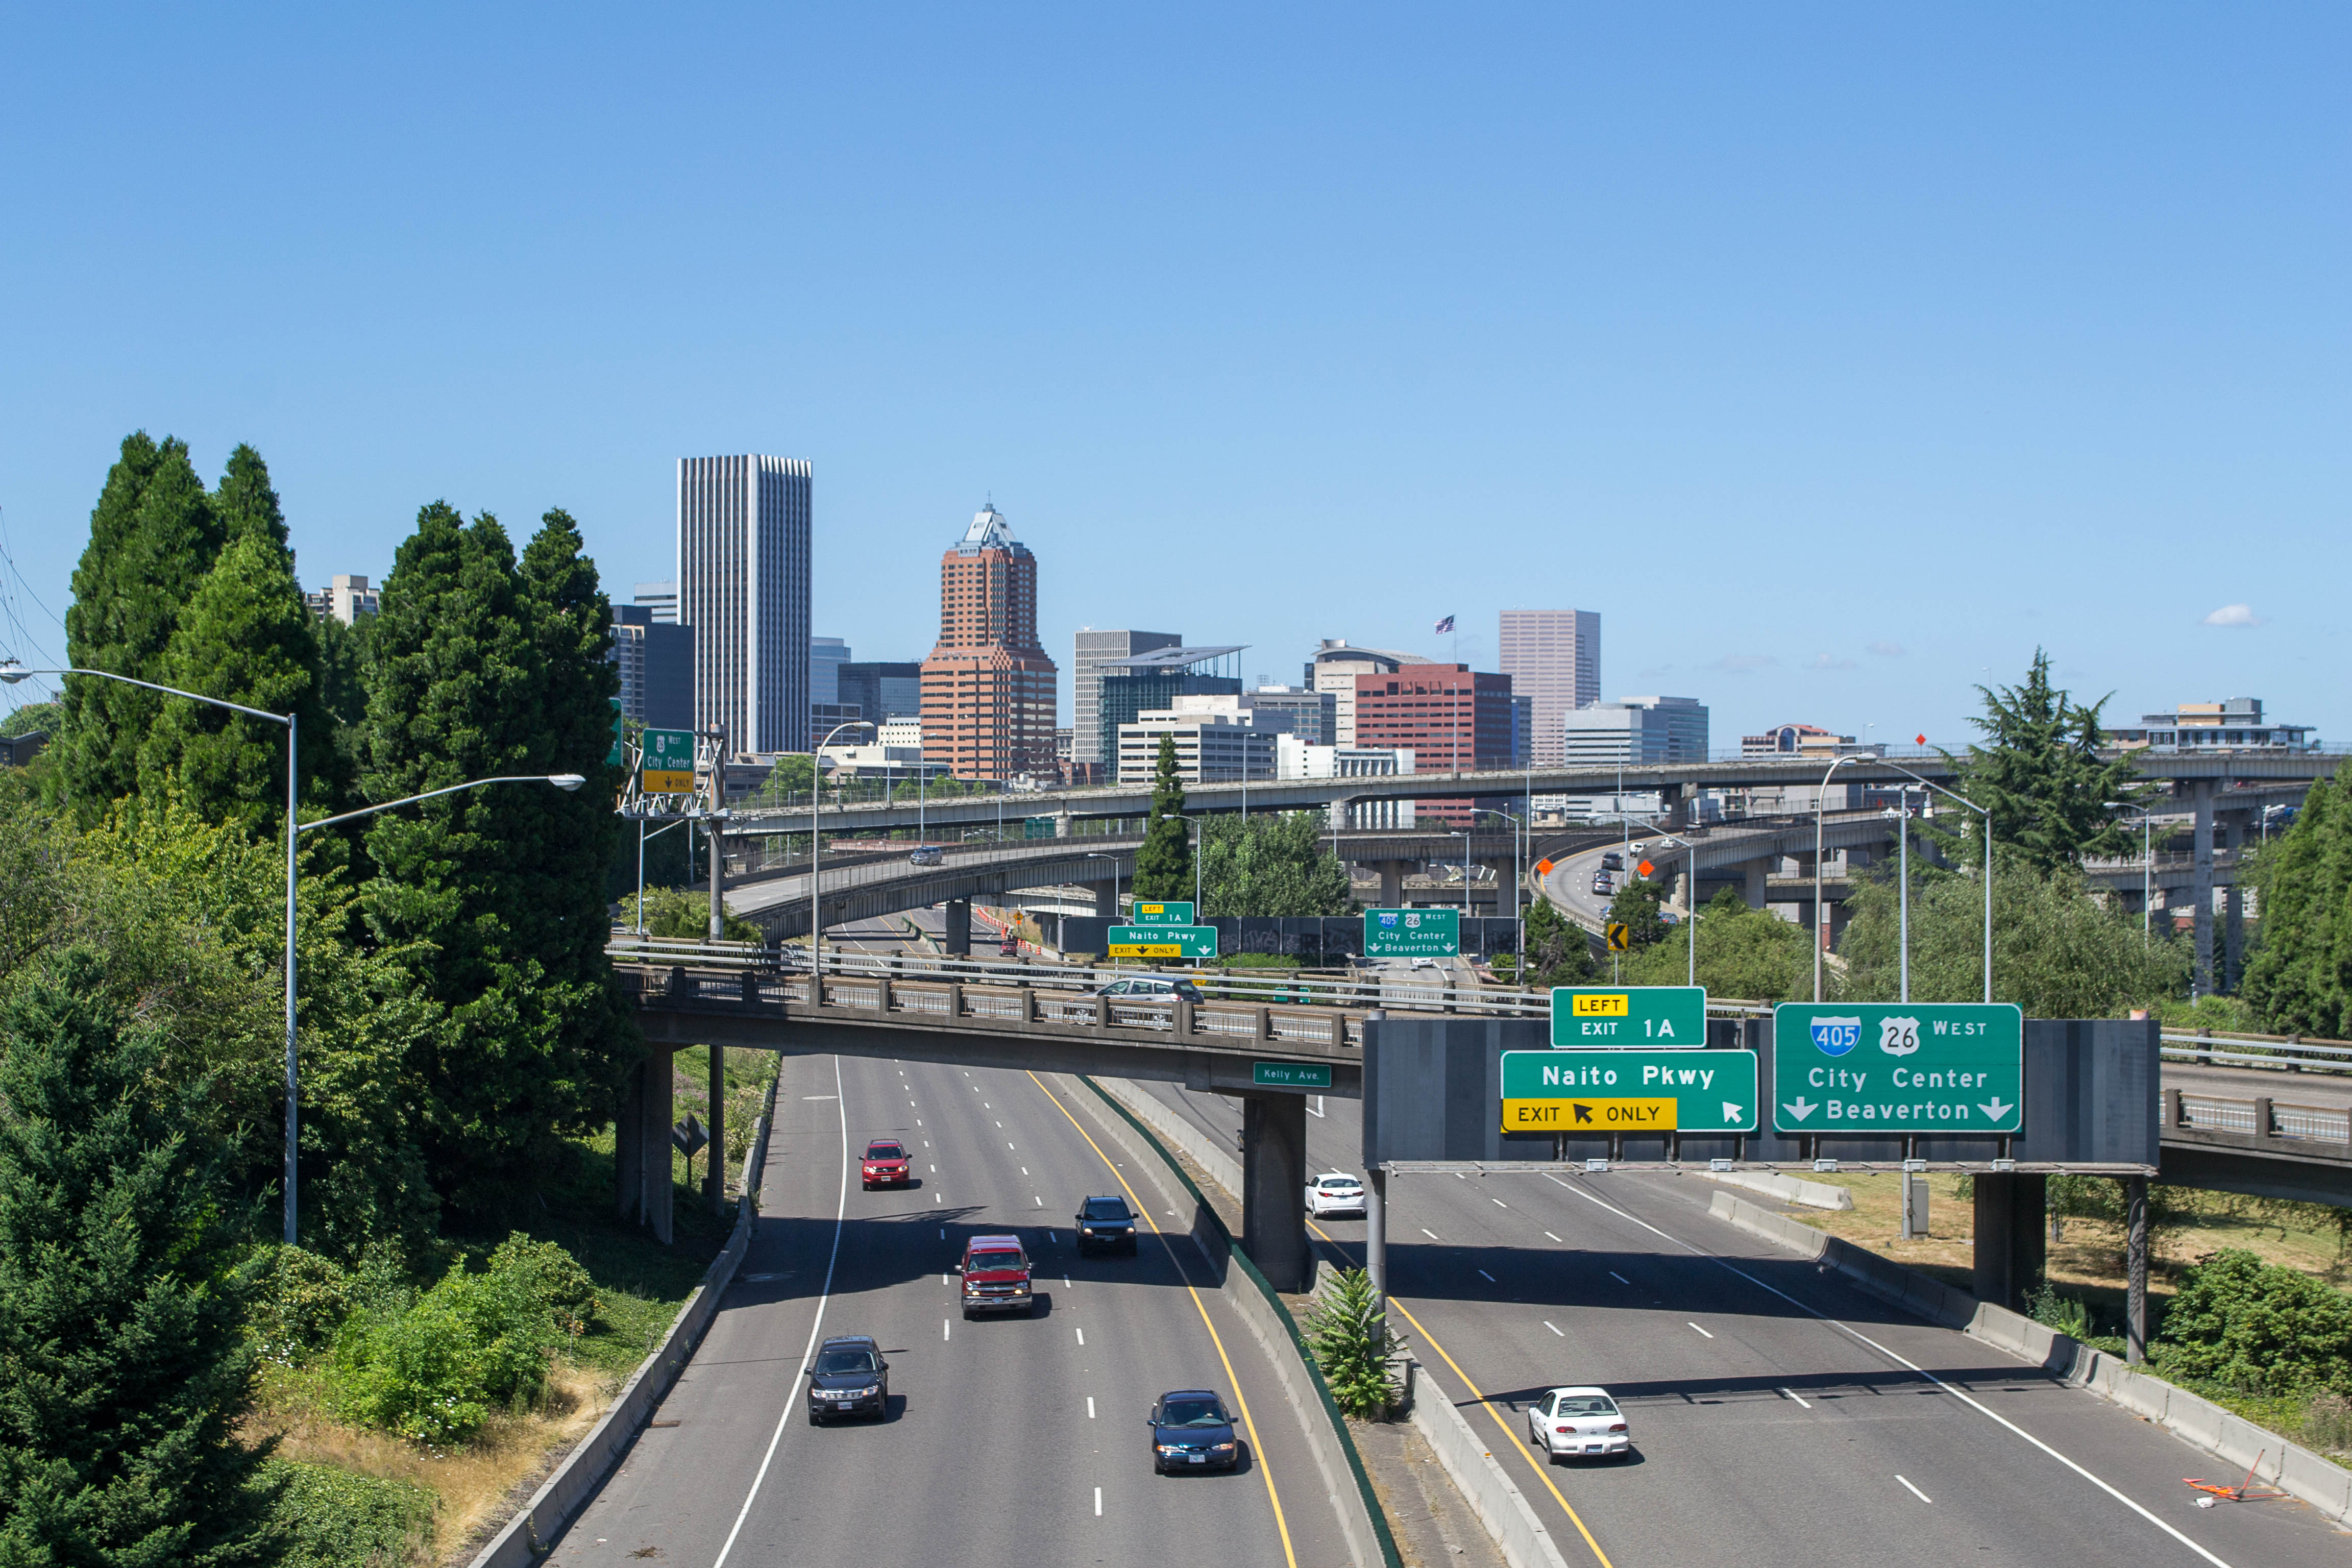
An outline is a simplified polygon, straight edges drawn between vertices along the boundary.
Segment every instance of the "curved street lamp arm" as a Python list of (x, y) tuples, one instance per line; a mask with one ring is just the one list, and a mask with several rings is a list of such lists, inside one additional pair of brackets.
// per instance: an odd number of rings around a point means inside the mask
[(229, 710), (289, 727), (293, 721), (289, 715), (273, 713), (220, 699), (101, 670), (75, 667), (54, 668), (27, 668), (11, 661), (0, 665), (0, 680), (12, 684), (26, 677), (37, 675), (53, 676), (77, 675), (109, 679)]
[(299, 824), (296, 832), (306, 831), (372, 816), (392, 808), (475, 788), (500, 783), (556, 782), (559, 778), (572, 775), (501, 775), (465, 783), (369, 806), (359, 810)]

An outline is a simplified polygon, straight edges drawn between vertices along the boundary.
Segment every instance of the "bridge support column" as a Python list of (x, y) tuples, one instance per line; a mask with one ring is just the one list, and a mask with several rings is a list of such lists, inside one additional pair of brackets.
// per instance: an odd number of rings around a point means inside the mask
[(2045, 1274), (2047, 1244), (2046, 1179), (2042, 1173), (1984, 1173), (1974, 1177), (1974, 1292), (1979, 1300), (2022, 1311), (2025, 1294)]
[(1402, 884), (1408, 866), (1414, 863), (1396, 860), (1384, 860), (1370, 863), (1380, 878), (1379, 907), (1391, 909), (1402, 907), (1403, 896)]
[(945, 927), (943, 943), (944, 952), (950, 956), (967, 957), (971, 954), (971, 905), (969, 900), (950, 900), (944, 904)]
[(708, 1130), (709, 1142), (704, 1152), (708, 1163), (705, 1179), (706, 1190), (712, 1215), (724, 1215), (727, 1160), (725, 1113), (725, 1047), (714, 1045), (709, 1047), (708, 1097), (710, 1112)]
[[(2242, 900), (2241, 881), (2235, 875), (2223, 891), (2224, 911), (2221, 968), (2218, 984), (2224, 994), (2235, 994), (2242, 969), (2243, 949)], [(2226, 847), (2232, 852), (2232, 860), (2242, 865), (2246, 832), (2246, 815), (2242, 812), (2230, 813), (2224, 824)]]
[(2192, 990), (2195, 995), (2210, 994), (2214, 989), (2212, 911), (2214, 879), (2214, 780), (2199, 778), (2189, 784), (2194, 807), (2194, 912), (2193, 928), (2194, 955)]
[(617, 1216), (650, 1227), (657, 1240), (667, 1246), (673, 1240), (673, 1195), (670, 1129), (673, 1119), (673, 1050), (655, 1047), (629, 1071), (615, 1121)]
[(1747, 905), (1753, 910), (1764, 909), (1768, 900), (1768, 878), (1777, 860), (1776, 857), (1748, 860), (1742, 866), (1745, 880), (1744, 893)]
[(1306, 1173), (1306, 1100), (1302, 1094), (1279, 1093), (1243, 1095), (1244, 1247), (1275, 1289), (1296, 1293), (1310, 1289), (1313, 1278), (1312, 1260), (1308, 1252), (1302, 1197)]
[(1091, 884), (1095, 904), (1094, 914), (1099, 918), (1107, 918), (1116, 921), (1118, 915), (1118, 885), (1114, 882), (1099, 882)]

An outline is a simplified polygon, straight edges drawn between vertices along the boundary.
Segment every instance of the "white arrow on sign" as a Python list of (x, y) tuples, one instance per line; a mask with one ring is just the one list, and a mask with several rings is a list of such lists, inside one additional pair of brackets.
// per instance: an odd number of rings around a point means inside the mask
[(1728, 1101), (1722, 1102), (1723, 1117), (1728, 1122), (1736, 1122), (1743, 1119), (1744, 1107)]
[(2006, 1117), (2014, 1107), (2005, 1103), (1997, 1095), (1993, 1100), (1987, 1102), (1979, 1102), (1979, 1108), (1985, 1111), (1990, 1119), (1997, 1121)]
[(1801, 1098), (1797, 1100), (1784, 1103), (1784, 1108), (1790, 1111), (1793, 1118), (1801, 1121), (1820, 1107)]

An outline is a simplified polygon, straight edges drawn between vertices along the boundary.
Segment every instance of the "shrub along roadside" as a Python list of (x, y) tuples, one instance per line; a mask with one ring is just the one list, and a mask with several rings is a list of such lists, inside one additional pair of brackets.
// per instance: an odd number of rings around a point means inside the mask
[(1402, 1394), (1395, 1372), (1395, 1346), (1383, 1314), (1379, 1310), (1365, 1269), (1344, 1269), (1335, 1275), (1329, 1286), (1307, 1311), (1303, 1332), (1335, 1401), (1346, 1415), (1360, 1419), (1381, 1420)]
[(265, 1467), (265, 1477), (282, 1489), (273, 1516), (284, 1544), (279, 1568), (404, 1568), (408, 1563), (431, 1562), (436, 1500), (428, 1489), (394, 1479), (363, 1476), (326, 1465), (275, 1460)]

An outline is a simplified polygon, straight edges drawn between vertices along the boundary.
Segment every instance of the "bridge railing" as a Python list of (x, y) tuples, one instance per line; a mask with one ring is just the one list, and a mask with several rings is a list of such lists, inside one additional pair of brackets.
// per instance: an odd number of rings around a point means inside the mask
[(2170, 1134), (2211, 1133), (2252, 1140), (2263, 1145), (2318, 1145), (2294, 1152), (2339, 1159), (2352, 1157), (2352, 1108), (2299, 1104), (2274, 1100), (2270, 1097), (2233, 1098), (2171, 1089), (2164, 1092), (2164, 1131)]
[[(1293, 976), (1264, 972), (1069, 965), (1012, 960), (962, 959), (828, 949), (823, 959), (827, 976), (1016, 986), (1090, 995), (1118, 980), (1147, 975), (1192, 981), (1206, 1002), (1237, 1002), (1256, 1005), (1454, 1013), (1506, 1017), (1549, 1018), (1550, 993), (1481, 984), (1469, 985), (1376, 973), (1341, 978)], [(805, 946), (772, 947), (745, 942), (705, 942), (615, 932), (606, 951), (614, 963), (692, 970), (736, 971), (775, 977), (805, 976), (809, 963)], [(1727, 1017), (1769, 1015), (1767, 1004), (1734, 999), (1709, 998), (1708, 1013)]]
[(2204, 1065), (2284, 1068), (2288, 1070), (2352, 1070), (2352, 1042), (2237, 1033), (2185, 1033), (2166, 1031), (2161, 1036), (2161, 1052), (2164, 1059)]

